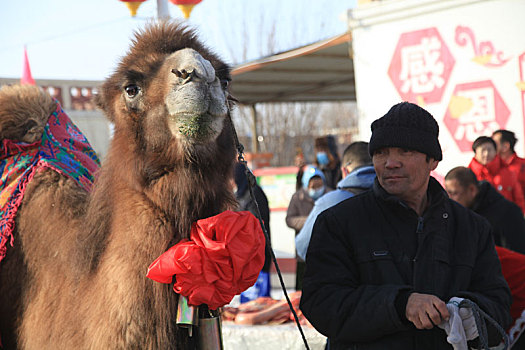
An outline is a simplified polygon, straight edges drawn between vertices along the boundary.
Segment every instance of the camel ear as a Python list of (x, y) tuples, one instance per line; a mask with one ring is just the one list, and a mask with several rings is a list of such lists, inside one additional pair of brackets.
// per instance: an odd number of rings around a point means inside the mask
[(109, 121), (114, 123), (114, 115), (109, 103), (104, 92), (104, 87), (100, 87), (98, 90), (97, 94), (94, 95), (94, 102), (97, 107), (104, 112)]
[(44, 131), (44, 125), (39, 125), (39, 123), (33, 119), (29, 119), (22, 127), (24, 131), (25, 131), (23, 136), (22, 137), (22, 141), (29, 143), (32, 143), (37, 141), (41, 139), (43, 131)]
[(105, 102), (103, 96), (102, 98), (102, 94), (101, 90), (97, 90), (99, 91), (94, 95), (94, 102), (97, 107), (102, 110), (105, 110)]

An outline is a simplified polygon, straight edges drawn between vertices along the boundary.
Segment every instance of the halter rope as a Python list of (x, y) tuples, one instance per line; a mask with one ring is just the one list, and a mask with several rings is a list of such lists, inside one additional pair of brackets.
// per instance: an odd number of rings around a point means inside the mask
[(482, 310), (477, 304), (472, 301), (467, 299), (464, 299), (460, 302), (458, 307), (470, 307), (472, 311), (478, 331), (480, 344), (483, 350), (489, 350), (487, 328), (486, 324), (483, 319), (487, 320), (491, 325), (495, 327), (497, 331), (501, 334), (504, 342), (504, 348), (501, 350), (507, 350), (509, 346), (509, 340), (508, 336), (505, 331), (495, 320)]
[(269, 235), (264, 225), (257, 201), (255, 199), (253, 188), (255, 187), (256, 181), (255, 177), (248, 167), (247, 162), (244, 158), (244, 146), (239, 141), (231, 116), (229, 119), (234, 139), (235, 146), (237, 150), (238, 160), (244, 167), (246, 177), (248, 181), (251, 200), (255, 204), (256, 212), (256, 216), (264, 233), (266, 240), (266, 244), (271, 254), (272, 261), (275, 267), (280, 283), (282, 289), (289, 307), (294, 317), (295, 322), (300, 333), (306, 349), (310, 350), (309, 346), (301, 326), (297, 315), (287, 293), (283, 278), (278, 264), (273, 250), (271, 246)]

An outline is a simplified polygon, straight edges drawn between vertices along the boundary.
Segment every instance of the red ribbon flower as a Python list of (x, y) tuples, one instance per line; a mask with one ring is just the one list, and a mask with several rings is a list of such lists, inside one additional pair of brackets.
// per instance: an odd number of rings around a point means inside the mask
[(190, 305), (207, 304), (212, 310), (229, 303), (234, 296), (249, 288), (255, 283), (264, 263), (264, 257), (265, 239), (259, 222), (250, 212), (244, 211), (238, 212), (226, 211), (218, 215), (198, 221), (192, 225), (190, 240), (185, 239), (172, 247), (155, 260), (148, 268), (147, 277), (161, 283), (171, 283), (172, 277), (176, 274), (176, 281), (174, 285), (174, 292), (187, 297)]

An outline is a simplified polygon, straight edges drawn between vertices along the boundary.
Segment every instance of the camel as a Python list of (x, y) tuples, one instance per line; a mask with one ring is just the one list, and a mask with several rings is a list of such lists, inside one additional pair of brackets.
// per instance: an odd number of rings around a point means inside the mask
[[(136, 32), (132, 45), (111, 76), (104, 81), (96, 97), (96, 103), (114, 125), (114, 135), (106, 158), (96, 174), (96, 179), (91, 189), (83, 189), (70, 178), (50, 169), (37, 172), (28, 184), (16, 216), (12, 243), (0, 265), (0, 337), (5, 349), (183, 349), (189, 341), (187, 333), (174, 325), (178, 298), (169, 285), (153, 282), (145, 277), (149, 264), (170, 247), (189, 235), (192, 222), (235, 208), (236, 203), (229, 184), (236, 155), (230, 113), (233, 98), (229, 95), (230, 67), (201, 43), (193, 30), (180, 23), (161, 22), (151, 24)], [(35, 142), (47, 118), (56, 105), (47, 94), (35, 87), (9, 86), (0, 90), (0, 138)]]

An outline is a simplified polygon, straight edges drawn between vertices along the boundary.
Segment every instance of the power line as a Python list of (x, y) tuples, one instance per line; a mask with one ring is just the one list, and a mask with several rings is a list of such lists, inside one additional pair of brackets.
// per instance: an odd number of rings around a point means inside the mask
[[(15, 44), (8, 46), (0, 47), (0, 53), (6, 51), (19, 48), (21, 46), (25, 45), (27, 46), (40, 44), (46, 42), (64, 38), (70, 36), (76, 35), (93, 29), (98, 29), (102, 27), (117, 23), (122, 22), (129, 19), (129, 16), (125, 16), (119, 18), (104, 22), (98, 23), (88, 26), (80, 28), (76, 30), (69, 30), (66, 32), (51, 36), (45, 37), (40, 39), (34, 40), (29, 41), (22, 44)], [(134, 19), (143, 20), (150, 20), (152, 17), (138, 17), (138, 16)]]

